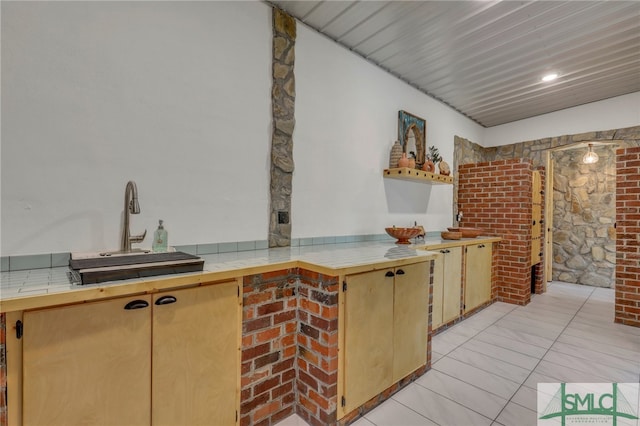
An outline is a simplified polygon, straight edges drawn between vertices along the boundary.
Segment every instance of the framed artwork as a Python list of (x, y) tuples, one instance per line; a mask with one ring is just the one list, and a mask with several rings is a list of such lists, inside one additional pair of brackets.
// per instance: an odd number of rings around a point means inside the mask
[(426, 160), (426, 121), (421, 118), (402, 110), (398, 111), (398, 139), (402, 146), (403, 152), (407, 154), (407, 157), (410, 157), (412, 152), (415, 156), (416, 162), (416, 168), (421, 168)]

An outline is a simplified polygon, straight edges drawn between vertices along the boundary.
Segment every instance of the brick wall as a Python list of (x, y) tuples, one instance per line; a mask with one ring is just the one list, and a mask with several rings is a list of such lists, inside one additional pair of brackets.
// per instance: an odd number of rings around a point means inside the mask
[(338, 353), (338, 278), (325, 276), (302, 269), (295, 268), (244, 277), (241, 391), (241, 425), (273, 425), (295, 412), (312, 425), (336, 424)]
[(615, 322), (640, 327), (640, 246), (639, 242), (640, 228), (640, 147), (629, 148), (617, 150), (616, 212), (616, 272), (615, 295)]
[(513, 159), (471, 164), (459, 165), (458, 182), (458, 211), (463, 211), (463, 220), (460, 226), (484, 228), (488, 234), (500, 236), (503, 240), (495, 246), (496, 278), (492, 292), (496, 299), (504, 302), (525, 305), (530, 301), (531, 273), (530, 260), (531, 254), (532, 188), (532, 173), (533, 167), (531, 161), (524, 159)]
[(297, 299), (295, 292), (295, 270), (290, 269), (243, 277), (243, 308), (240, 425), (272, 425), (294, 413), (296, 401), (295, 392), (296, 369)]
[(297, 413), (308, 423), (313, 426), (327, 425), (336, 423), (338, 360), (338, 296), (339, 286), (337, 277), (327, 277), (315, 272), (300, 269), (298, 290), (299, 296), (298, 318), (300, 323), (298, 338), (298, 352), (297, 365), (298, 369), (297, 390), (298, 406)]

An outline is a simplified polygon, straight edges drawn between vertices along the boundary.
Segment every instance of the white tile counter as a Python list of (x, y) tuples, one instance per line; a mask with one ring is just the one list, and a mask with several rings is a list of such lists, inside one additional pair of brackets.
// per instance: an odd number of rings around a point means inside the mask
[(0, 273), (0, 312), (19, 310), (140, 293), (153, 292), (163, 289), (205, 282), (212, 282), (231, 279), (245, 275), (295, 267), (304, 267), (324, 274), (337, 276), (342, 274), (360, 272), (416, 262), (416, 260), (429, 260), (435, 257), (434, 253), (409, 246), (397, 245), (390, 241), (368, 242), (318, 245), (281, 248), (204, 255), (200, 256), (205, 261), (203, 271), (150, 277), (142, 279), (121, 280), (88, 285), (79, 285), (72, 282), (68, 267), (38, 269), (4, 272)]

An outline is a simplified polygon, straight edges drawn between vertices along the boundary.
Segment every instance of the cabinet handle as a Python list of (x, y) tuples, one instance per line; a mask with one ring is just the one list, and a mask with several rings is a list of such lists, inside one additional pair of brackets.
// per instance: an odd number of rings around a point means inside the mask
[(385, 275), (387, 277), (393, 277), (395, 275), (392, 271), (388, 271)]
[(135, 300), (126, 304), (124, 308), (125, 310), (129, 310), (140, 309), (145, 308), (149, 306), (148, 302), (144, 300)]
[(167, 295), (169, 296), (163, 296), (156, 300), (155, 305), (165, 305), (174, 303), (178, 300), (173, 296)]
[(450, 253), (450, 251), (451, 250), (447, 249), (446, 248), (445, 253)]
[(443, 249), (439, 251), (441, 252), (439, 253), (446, 254), (447, 252), (447, 250)]
[(536, 221), (534, 219), (532, 225), (536, 225)]
[(405, 273), (402, 269), (398, 269), (400, 270), (397, 270), (396, 275), (404, 275)]

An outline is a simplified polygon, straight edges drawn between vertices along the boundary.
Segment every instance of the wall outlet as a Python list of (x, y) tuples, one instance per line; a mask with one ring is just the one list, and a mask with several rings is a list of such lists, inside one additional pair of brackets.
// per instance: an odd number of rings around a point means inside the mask
[(278, 214), (278, 224), (288, 224), (289, 222), (289, 212), (285, 211), (279, 211)]

